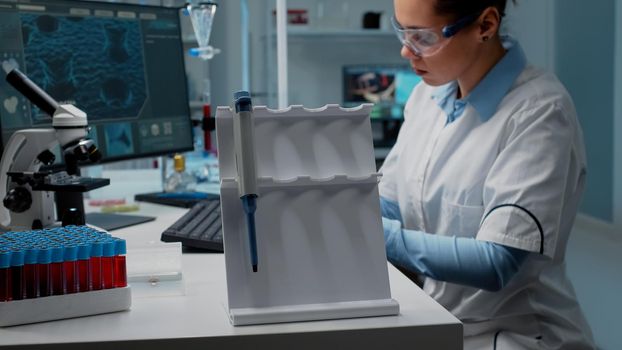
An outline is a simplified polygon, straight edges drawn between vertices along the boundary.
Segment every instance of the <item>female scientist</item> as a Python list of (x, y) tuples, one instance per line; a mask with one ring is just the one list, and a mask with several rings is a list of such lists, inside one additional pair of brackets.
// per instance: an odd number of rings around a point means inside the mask
[(578, 304), (571, 284), (565, 274), (564, 254), (585, 182), (586, 166), (583, 139), (571, 98), (556, 77), (528, 65), (521, 47), (516, 41), (498, 34), (507, 0), (394, 0), (395, 13), (392, 23), (403, 46), (401, 54), (423, 80), (413, 91), (404, 109), (405, 120), (396, 143), (382, 167), (383, 178), (380, 184), (384, 230), (388, 259), (396, 265), (425, 276), (423, 289), (464, 323), (464, 349), (593, 349), (591, 333)]

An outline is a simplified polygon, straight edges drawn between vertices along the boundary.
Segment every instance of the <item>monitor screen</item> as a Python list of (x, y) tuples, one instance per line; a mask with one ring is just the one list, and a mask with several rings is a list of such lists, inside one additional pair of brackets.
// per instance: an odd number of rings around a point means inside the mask
[[(16, 66), (58, 102), (73, 104), (86, 113), (91, 127), (90, 135), (102, 152), (104, 161), (112, 161), (192, 150), (192, 133), (181, 34), (179, 10), (172, 8), (112, 3), (78, 1), (0, 0), (0, 61)], [(20, 129), (51, 126), (51, 118), (29, 102), (2, 78), (0, 82), (0, 119), (2, 146), (5, 146), (11, 134)]]
[(402, 118), (403, 108), (407, 99), (415, 85), (420, 82), (420, 77), (414, 74), (408, 65), (402, 65), (388, 64), (384, 65), (378, 64), (372, 65), (348, 65), (343, 67), (343, 84), (344, 88), (343, 99), (343, 106), (350, 107), (356, 106), (362, 103), (374, 103), (374, 107), (371, 113), (371, 118), (393, 118), (398, 119)]

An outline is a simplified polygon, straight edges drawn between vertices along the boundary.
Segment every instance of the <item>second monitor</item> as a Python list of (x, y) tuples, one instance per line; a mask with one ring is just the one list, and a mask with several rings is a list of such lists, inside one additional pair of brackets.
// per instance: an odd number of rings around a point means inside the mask
[(372, 118), (381, 118), (402, 119), (403, 108), (413, 88), (422, 79), (413, 72), (408, 65), (385, 64), (359, 64), (357, 65), (347, 65), (343, 67), (343, 106), (350, 107), (356, 106), (362, 103), (374, 103), (374, 108), (371, 115)]

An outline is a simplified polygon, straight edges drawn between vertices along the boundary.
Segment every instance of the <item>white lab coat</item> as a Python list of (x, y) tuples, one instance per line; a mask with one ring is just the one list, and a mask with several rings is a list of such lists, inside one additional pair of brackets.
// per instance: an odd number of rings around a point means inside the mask
[(414, 90), (405, 108), (405, 120), (396, 143), (382, 167), (383, 177), (380, 184), (380, 195), (399, 204), (404, 228), (442, 235), (470, 237), (532, 252), (509, 283), (497, 293), (426, 278), (423, 289), (464, 323), (465, 349), (589, 349), (594, 347), (590, 330), (577, 303), (573, 288), (566, 276), (564, 258), (567, 242), (584, 186), (586, 164), (584, 146), (574, 107), (567, 92), (554, 76), (527, 66), (518, 77), (490, 119), (482, 120), (474, 106), (467, 105), (462, 115), (452, 123), (446, 124), (447, 116), (433, 97), (436, 88), (420, 83)]

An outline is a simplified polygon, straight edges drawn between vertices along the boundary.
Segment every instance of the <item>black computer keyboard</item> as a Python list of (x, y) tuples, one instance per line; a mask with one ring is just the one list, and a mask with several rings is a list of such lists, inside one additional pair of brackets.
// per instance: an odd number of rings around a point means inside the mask
[(222, 252), (223, 248), (222, 226), (220, 214), (220, 199), (202, 200), (196, 204), (184, 215), (162, 233), (161, 237), (161, 241), (166, 242), (181, 242), (183, 246)]

